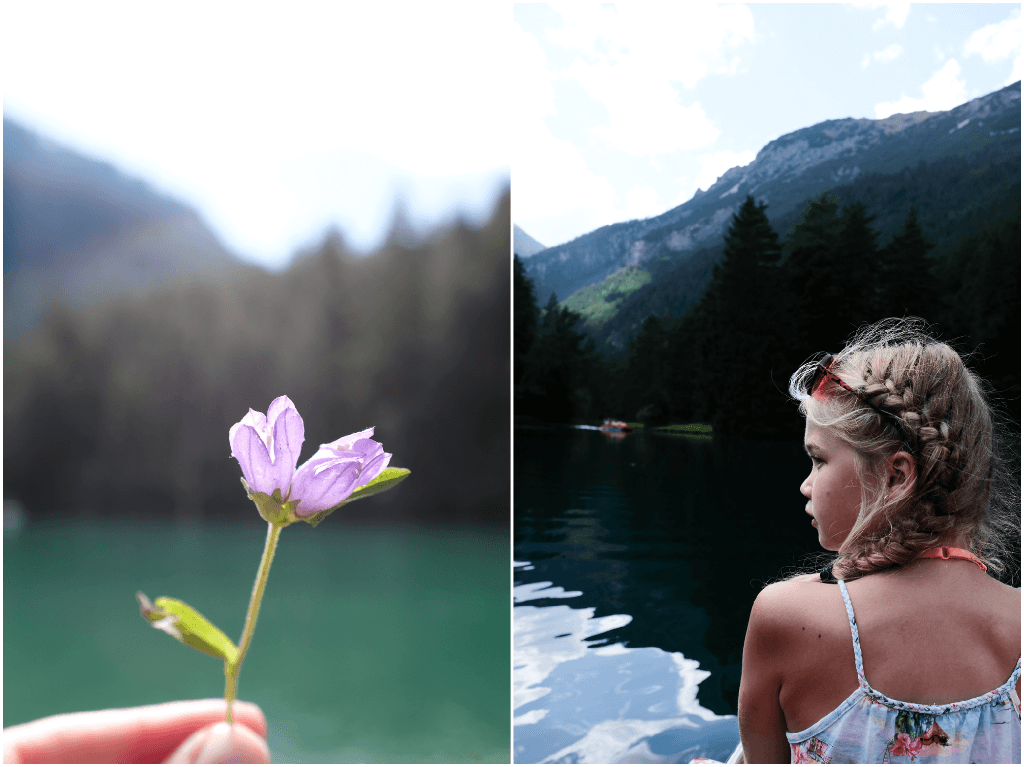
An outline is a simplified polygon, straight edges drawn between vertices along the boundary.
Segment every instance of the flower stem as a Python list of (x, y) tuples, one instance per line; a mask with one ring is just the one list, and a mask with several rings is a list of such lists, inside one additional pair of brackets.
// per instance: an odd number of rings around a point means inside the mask
[(233, 722), (233, 703), (236, 697), (239, 673), (246, 653), (251, 642), (263, 595), (280, 532), (285, 525), (281, 524), (268, 523), (268, 534), (249, 605), (238, 655), (234, 663), (225, 662), (225, 697), (227, 704), (226, 722)]

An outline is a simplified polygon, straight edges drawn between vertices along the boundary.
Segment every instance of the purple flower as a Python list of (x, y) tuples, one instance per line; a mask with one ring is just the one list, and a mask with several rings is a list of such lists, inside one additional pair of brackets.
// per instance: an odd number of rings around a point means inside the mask
[(266, 416), (262, 413), (251, 409), (242, 420), (229, 429), (229, 438), (232, 454), (240, 464), (244, 478), (250, 490), (270, 495), (279, 488), (282, 500), (286, 500), (301, 447), (304, 440), (304, 423), (288, 396), (280, 396), (271, 403)]
[(296, 464), (304, 437), (303, 422), (290, 399), (283, 395), (272, 402), (266, 415), (252, 410), (238, 423), (231, 427), (229, 434), (232, 455), (238, 460), (249, 492), (272, 496), (278, 491), (279, 504), (294, 503), (295, 517), (302, 519), (336, 508), (356, 490), (372, 481), (387, 467), (391, 454), (385, 453), (381, 444), (371, 439), (373, 427), (324, 445), (308, 460), (296, 470)]
[(384, 471), (392, 455), (384, 452), (381, 444), (369, 438), (374, 434), (374, 428), (346, 436), (320, 447), (316, 453), (296, 471), (292, 481), (291, 496), (298, 501), (296, 511), (298, 518), (305, 518), (320, 511), (333, 508), (350, 496), (354, 490), (370, 482)]

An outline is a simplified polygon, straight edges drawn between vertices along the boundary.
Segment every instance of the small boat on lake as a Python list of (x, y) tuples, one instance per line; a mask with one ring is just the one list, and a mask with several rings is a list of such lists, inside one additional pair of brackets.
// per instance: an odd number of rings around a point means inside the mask
[(603, 431), (613, 433), (627, 433), (632, 431), (634, 428), (625, 422), (612, 420), (613, 419), (605, 419), (601, 426), (597, 428)]

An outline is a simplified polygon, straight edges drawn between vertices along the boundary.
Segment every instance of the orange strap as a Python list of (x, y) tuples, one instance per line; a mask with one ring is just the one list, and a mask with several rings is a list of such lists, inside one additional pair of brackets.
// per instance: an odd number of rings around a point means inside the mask
[(918, 554), (917, 558), (961, 559), (971, 561), (979, 566), (983, 572), (987, 572), (987, 567), (982, 560), (969, 551), (960, 548), (940, 546)]

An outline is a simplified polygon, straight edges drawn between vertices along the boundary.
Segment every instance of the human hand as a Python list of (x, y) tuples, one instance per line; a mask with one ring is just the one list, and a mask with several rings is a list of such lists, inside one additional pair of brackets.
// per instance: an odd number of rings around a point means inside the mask
[(233, 706), (234, 726), (225, 723), (225, 700), (210, 699), (117, 709), (56, 715), (3, 729), (3, 763), (270, 763), (270, 754), (266, 741), (267, 725), (262, 711), (254, 704), (237, 700)]

